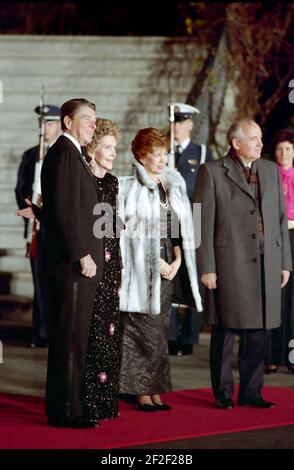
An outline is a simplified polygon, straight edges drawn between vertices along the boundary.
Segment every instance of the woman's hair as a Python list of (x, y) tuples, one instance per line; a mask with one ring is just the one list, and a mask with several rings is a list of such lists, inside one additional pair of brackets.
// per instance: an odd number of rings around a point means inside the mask
[(115, 137), (116, 141), (120, 136), (120, 131), (118, 127), (114, 122), (109, 119), (97, 118), (96, 121), (96, 127), (91, 143), (87, 145), (87, 151), (90, 152), (94, 152), (102, 138), (105, 136), (111, 135)]
[(64, 103), (61, 107), (60, 113), (61, 115), (61, 127), (63, 131), (66, 131), (66, 127), (64, 123), (64, 117), (69, 116), (71, 120), (72, 119), (82, 106), (87, 106), (94, 110), (95, 111), (96, 109), (95, 104), (90, 102), (87, 100), (83, 98), (75, 98), (77, 99), (72, 99)]
[(147, 153), (153, 152), (154, 148), (161, 147), (165, 147), (167, 150), (169, 146), (169, 141), (166, 135), (163, 131), (153, 128), (146, 128), (139, 130), (131, 144), (132, 151), (136, 160), (141, 164), (141, 159), (145, 157)]
[(284, 130), (280, 130), (275, 137), (274, 142), (274, 152), (275, 150), (277, 145), (282, 142), (289, 141), (294, 147), (294, 130), (290, 129), (282, 129)]

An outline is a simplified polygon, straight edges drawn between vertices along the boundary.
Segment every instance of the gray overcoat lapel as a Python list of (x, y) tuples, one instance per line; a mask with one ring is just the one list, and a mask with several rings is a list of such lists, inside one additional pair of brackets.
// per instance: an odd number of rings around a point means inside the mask
[(227, 173), (227, 177), (232, 181), (238, 186), (255, 201), (255, 197), (250, 187), (245, 180), (245, 179), (239, 170), (237, 166), (229, 155), (228, 155), (224, 158), (223, 162), (223, 166), (228, 170)]

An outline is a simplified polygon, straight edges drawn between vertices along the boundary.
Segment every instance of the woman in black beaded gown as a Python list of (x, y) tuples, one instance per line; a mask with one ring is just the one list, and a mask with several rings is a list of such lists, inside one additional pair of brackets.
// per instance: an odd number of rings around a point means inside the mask
[(96, 181), (99, 197), (97, 202), (110, 204), (113, 215), (105, 224), (104, 229), (107, 235), (104, 239), (104, 245), (105, 261), (103, 279), (97, 287), (94, 305), (92, 322), (90, 332), (83, 395), (84, 406), (88, 416), (97, 419), (107, 419), (117, 417), (119, 413), (118, 406), (120, 351), (119, 292), (121, 280), (121, 263), (119, 243), (119, 239), (116, 235), (116, 199), (118, 191), (118, 179), (107, 172), (113, 168), (113, 162), (116, 156), (116, 146), (119, 130), (115, 123), (107, 119), (96, 118), (96, 129), (91, 143), (87, 148), (87, 153), (93, 160), (89, 162)]

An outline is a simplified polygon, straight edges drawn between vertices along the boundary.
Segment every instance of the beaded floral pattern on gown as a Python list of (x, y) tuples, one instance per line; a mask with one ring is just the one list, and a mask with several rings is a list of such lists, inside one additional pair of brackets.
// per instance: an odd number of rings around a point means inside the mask
[(118, 417), (118, 404), (120, 357), (120, 336), (119, 291), (121, 275), (119, 240), (115, 235), (116, 196), (118, 192), (118, 181), (116, 177), (107, 173), (104, 178), (95, 178), (99, 194), (99, 202), (107, 203), (111, 205), (114, 217), (113, 227), (109, 226), (112, 230), (113, 238), (104, 238), (104, 245), (105, 261), (103, 278), (97, 288), (95, 297), (92, 322), (90, 332), (85, 377), (84, 404), (86, 413), (89, 417), (98, 419), (113, 418)]

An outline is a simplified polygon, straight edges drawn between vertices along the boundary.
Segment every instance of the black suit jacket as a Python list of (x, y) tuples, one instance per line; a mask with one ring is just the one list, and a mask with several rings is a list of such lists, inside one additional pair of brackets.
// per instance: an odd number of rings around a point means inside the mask
[[(69, 276), (69, 280), (76, 280), (81, 279), (96, 284), (102, 279), (103, 271), (103, 240), (95, 238), (93, 231), (93, 226), (96, 219), (93, 214), (93, 209), (98, 200), (98, 196), (94, 178), (77, 147), (66, 136), (60, 136), (49, 150), (43, 163), (41, 174), (41, 185), (43, 205), (41, 219), (45, 228), (44, 243), (47, 254), (46, 261), (48, 269), (59, 276)], [(90, 254), (97, 266), (97, 273), (95, 277), (89, 279), (79, 274), (80, 264), (79, 260), (88, 254)]]

